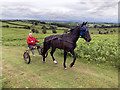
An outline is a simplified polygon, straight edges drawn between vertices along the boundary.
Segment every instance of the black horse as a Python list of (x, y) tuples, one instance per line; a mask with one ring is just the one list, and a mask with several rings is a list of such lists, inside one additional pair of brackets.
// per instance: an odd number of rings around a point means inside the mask
[(69, 52), (73, 55), (74, 59), (72, 63), (70, 65), (71, 68), (74, 64), (76, 59), (76, 56), (74, 50), (76, 46), (76, 43), (79, 37), (81, 36), (81, 38), (83, 38), (88, 42), (92, 41), (91, 40), (91, 39), (88, 29), (86, 27), (87, 21), (85, 24), (84, 22), (79, 26), (75, 27), (75, 28), (70, 30), (70, 33), (66, 34), (58, 35), (52, 35), (45, 38), (44, 42), (42, 56), (43, 54), (43, 62), (45, 62), (45, 54), (51, 46), (51, 51), (50, 53), (55, 64), (57, 64), (57, 62), (56, 62), (54, 57), (53, 54), (55, 52), (56, 48), (61, 49), (65, 50), (64, 51), (64, 61), (63, 66), (64, 64), (64, 69), (67, 69), (65, 64), (66, 60), (67, 53)]

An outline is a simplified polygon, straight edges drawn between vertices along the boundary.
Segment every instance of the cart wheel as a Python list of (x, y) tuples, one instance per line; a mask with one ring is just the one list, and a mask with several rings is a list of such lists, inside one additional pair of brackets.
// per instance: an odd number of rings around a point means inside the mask
[(29, 53), (28, 52), (24, 52), (23, 57), (25, 61), (26, 64), (29, 64), (31, 60), (30, 57)]
[[(45, 57), (46, 58), (48, 56), (48, 52), (46, 52)], [(43, 48), (41, 48), (41, 52), (43, 52)]]

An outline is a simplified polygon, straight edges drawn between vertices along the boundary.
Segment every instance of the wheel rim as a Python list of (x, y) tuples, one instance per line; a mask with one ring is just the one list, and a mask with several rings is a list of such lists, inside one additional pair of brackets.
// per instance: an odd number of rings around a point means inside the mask
[(24, 54), (24, 59), (27, 64), (29, 64), (30, 60), (29, 54), (26, 52)]

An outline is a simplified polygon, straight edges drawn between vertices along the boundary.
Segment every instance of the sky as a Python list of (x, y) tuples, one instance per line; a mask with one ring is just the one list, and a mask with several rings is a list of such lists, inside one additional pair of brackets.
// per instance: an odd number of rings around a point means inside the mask
[(78, 21), (83, 22), (81, 21), (96, 22), (118, 22), (118, 4), (119, 0), (1, 0), (0, 2), (1, 12), (0, 19), (22, 19), (39, 20), (52, 20), (69, 21)]

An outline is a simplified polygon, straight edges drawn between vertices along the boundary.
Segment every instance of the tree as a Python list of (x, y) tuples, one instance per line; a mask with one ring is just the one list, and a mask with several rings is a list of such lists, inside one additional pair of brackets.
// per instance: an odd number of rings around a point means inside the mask
[(34, 32), (39, 33), (39, 31), (37, 30)]
[(57, 30), (56, 32), (57, 27), (53, 26), (49, 26), (51, 27), (48, 29), (52, 29), (53, 34), (54, 33), (57, 33)]
[(94, 28), (97, 28), (97, 25), (94, 25)]
[(36, 22), (33, 24), (38, 25), (38, 23)]
[(104, 25), (101, 25), (101, 28), (104, 28)]
[(47, 29), (45, 25), (43, 25), (41, 29)]
[(9, 25), (6, 25), (7, 28), (9, 28)]
[(45, 28), (44, 30), (43, 28), (42, 33), (45, 34), (47, 33)]
[(64, 33), (68, 33), (68, 29), (66, 29), (65, 28)]
[(52, 31), (53, 33), (57, 33), (57, 32), (54, 28)]
[(33, 28), (32, 27), (32, 32), (35, 33), (39, 33), (39, 31), (37, 29)]
[(33, 27), (32, 29), (32, 33), (35, 33), (35, 29)]
[(28, 26), (23, 27), (26, 29), (30, 29), (32, 27)]
[(48, 28), (54, 30), (58, 28), (54, 26), (50, 26), (50, 28)]

